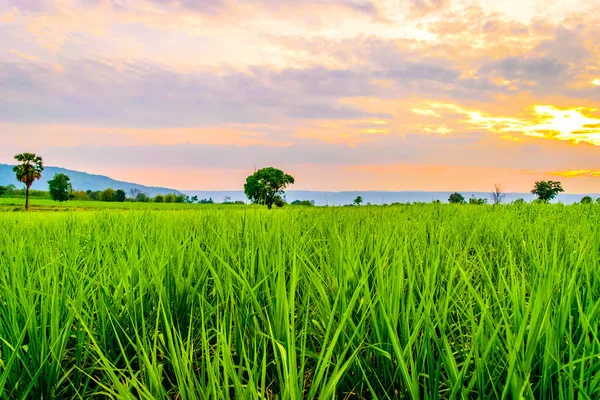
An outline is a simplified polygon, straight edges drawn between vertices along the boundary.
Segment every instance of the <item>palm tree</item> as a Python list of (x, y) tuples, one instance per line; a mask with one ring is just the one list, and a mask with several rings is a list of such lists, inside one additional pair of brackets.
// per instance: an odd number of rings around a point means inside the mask
[(357, 196), (353, 202), (353, 204), (354, 204), (358, 206), (363, 202), (363, 198), (361, 196)]
[(23, 153), (15, 155), (14, 158), (22, 164), (16, 165), (13, 169), (17, 180), (25, 184), (26, 186), (26, 198), (25, 209), (29, 210), (29, 191), (34, 181), (41, 178), (41, 175), (44, 169), (42, 158), (33, 153)]

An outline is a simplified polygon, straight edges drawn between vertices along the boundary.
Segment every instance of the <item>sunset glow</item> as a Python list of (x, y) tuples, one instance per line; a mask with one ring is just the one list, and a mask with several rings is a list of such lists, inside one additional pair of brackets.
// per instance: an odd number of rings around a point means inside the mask
[(0, 0), (0, 163), (10, 163), (14, 153), (32, 150), (43, 155), (47, 164), (109, 175), (114, 178), (183, 189), (241, 189), (246, 175), (261, 166), (277, 166), (296, 176), (295, 189), (332, 190), (447, 190), (490, 190), (497, 181), (511, 191), (529, 191), (533, 179), (560, 176), (567, 191), (600, 191), (600, 27), (596, 20), (600, 1), (552, 0), (505, 1), (473, 0), (316, 0), (279, 2), (267, 0), (232, 1), (216, 0), (46, 0), (42, 1)]

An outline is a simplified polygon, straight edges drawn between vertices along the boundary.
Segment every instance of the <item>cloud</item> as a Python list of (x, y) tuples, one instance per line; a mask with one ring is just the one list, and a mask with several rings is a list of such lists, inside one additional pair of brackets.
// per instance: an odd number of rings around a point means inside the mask
[(408, 0), (409, 7), (414, 14), (421, 16), (429, 14), (434, 12), (438, 12), (449, 6), (450, 0)]
[(596, 178), (600, 177), (600, 170), (570, 170), (566, 171), (555, 171), (547, 173), (550, 175), (570, 178), (574, 178), (578, 177), (582, 178), (584, 177), (591, 178)]
[(550, 105), (534, 105), (523, 114), (517, 117), (495, 116), (478, 110), (468, 109), (453, 104), (435, 103), (430, 103), (430, 108), (422, 107), (411, 109), (415, 114), (439, 117), (448, 117), (459, 115), (464, 117), (461, 123), (501, 135), (507, 139), (519, 140), (518, 134), (538, 138), (565, 141), (575, 144), (584, 143), (600, 147), (600, 116), (594, 116), (596, 109), (583, 107), (561, 108)]
[(62, 63), (63, 71), (58, 71), (55, 66), (41, 63), (0, 63), (1, 101), (0, 119), (7, 121), (26, 121), (51, 122), (74, 121), (126, 126), (185, 126), (224, 123), (248, 123), (271, 122), (287, 118), (302, 119), (343, 119), (365, 117), (369, 114), (356, 108), (340, 104), (339, 99), (348, 96), (373, 94), (374, 90), (369, 74), (362, 72), (319, 69), (273, 71), (263, 67), (257, 67), (247, 71), (224, 70), (217, 72), (208, 70), (180, 73), (153, 63), (134, 63), (97, 59), (87, 59)]
[(600, 100), (600, 91), (593, 83), (600, 78), (600, 29), (595, 21), (594, 2), (559, 1), (425, 0), (292, 0), (288, 1), (264, 0), (64, 0), (56, 1), (0, 0), (0, 132), (3, 155), (30, 145), (57, 161), (99, 169), (108, 161), (127, 170), (156, 169), (151, 160), (160, 159), (164, 168), (188, 168), (200, 176), (206, 171), (243, 171), (263, 162), (292, 167), (314, 178), (319, 167), (334, 171), (331, 177), (349, 184), (343, 174), (360, 176), (362, 187), (380, 173), (390, 178), (403, 166), (419, 165), (414, 174), (435, 183), (433, 168), (456, 174), (462, 168), (500, 168), (507, 163), (512, 171), (597, 171), (600, 115), (594, 109)]
[(494, 62), (481, 68), (480, 73), (494, 73), (509, 80), (534, 81), (545, 83), (561, 80), (563, 74), (568, 71), (568, 67), (565, 63), (555, 59), (543, 58), (535, 58), (509, 57)]

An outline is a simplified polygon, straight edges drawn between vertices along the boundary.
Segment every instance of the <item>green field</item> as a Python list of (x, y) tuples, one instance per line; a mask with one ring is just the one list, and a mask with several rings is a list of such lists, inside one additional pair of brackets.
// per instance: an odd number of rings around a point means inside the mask
[[(59, 202), (49, 199), (31, 198), (31, 211), (59, 211), (80, 210), (82, 211), (89, 210), (175, 210), (192, 209), (196, 210), (204, 206), (199, 204), (171, 203), (137, 202), (110, 202), (83, 200), (81, 201), (73, 200), (65, 202)], [(24, 211), (25, 198), (0, 198), (0, 212), (5, 211)], [(226, 203), (225, 207), (230, 207), (236, 205)]]
[[(77, 203), (67, 203), (65, 212), (0, 212), (0, 397), (4, 399), (99, 398), (140, 399), (388, 399), (496, 398), (517, 399), (600, 399), (600, 205), (457, 206), (440, 205), (328, 208), (287, 207), (270, 211), (262, 208), (148, 204), (149, 209), (77, 211)], [(1, 208), (10, 211), (14, 207), (4, 198)], [(134, 202), (117, 206), (134, 207)]]

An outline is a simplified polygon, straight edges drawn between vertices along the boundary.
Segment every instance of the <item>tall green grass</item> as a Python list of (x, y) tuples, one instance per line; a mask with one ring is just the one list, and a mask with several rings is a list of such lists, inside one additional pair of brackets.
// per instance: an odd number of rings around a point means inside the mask
[(428, 205), (420, 206), (266, 210), (253, 208), (233, 208), (168, 211), (118, 211), (0, 214), (0, 398), (227, 399), (326, 399), (341, 398), (384, 399), (391, 398), (436, 399), (457, 398), (600, 399), (600, 206), (552, 206), (496, 207)]

